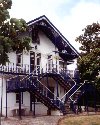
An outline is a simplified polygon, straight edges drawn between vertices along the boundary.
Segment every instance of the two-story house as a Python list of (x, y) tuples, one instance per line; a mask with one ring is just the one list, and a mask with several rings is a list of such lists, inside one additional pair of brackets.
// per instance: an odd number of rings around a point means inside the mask
[(76, 101), (77, 101), (78, 96), (74, 96), (75, 94), (78, 95), (81, 93), (77, 90), (79, 90), (83, 84), (79, 84), (79, 75), (77, 70), (72, 71), (68, 69), (68, 65), (74, 65), (74, 61), (78, 58), (79, 54), (78, 53), (75, 49), (69, 42), (60, 32), (49, 20), (46, 16), (42, 16), (38, 18), (27, 23), (29, 28), (28, 32), (23, 33), (22, 37), (27, 36), (31, 37), (32, 39), (31, 45), (31, 49), (29, 52), (25, 50), (22, 53), (18, 52), (13, 52), (8, 54), (10, 62), (5, 64), (5, 66), (0, 65), (0, 90), (1, 88), (0, 95), (1, 99), (0, 100), (1, 101), (0, 106), (0, 110), (2, 115), (8, 117), (6, 116), (27, 115), (45, 115), (49, 114), (54, 115), (66, 114), (70, 106), (71, 101), (75, 102)]

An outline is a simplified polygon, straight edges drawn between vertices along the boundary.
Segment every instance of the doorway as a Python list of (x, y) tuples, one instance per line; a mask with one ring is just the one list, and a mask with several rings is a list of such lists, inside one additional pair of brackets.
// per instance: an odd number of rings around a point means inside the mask
[(30, 72), (33, 72), (35, 69), (35, 52), (31, 51), (30, 52)]
[(51, 92), (48, 91), (48, 96), (50, 99), (54, 99), (54, 87), (50, 87), (50, 85), (48, 88)]
[(40, 71), (41, 57), (41, 53), (37, 53), (32, 51), (30, 51), (30, 72), (34, 72), (32, 71), (36, 70), (36, 72)]

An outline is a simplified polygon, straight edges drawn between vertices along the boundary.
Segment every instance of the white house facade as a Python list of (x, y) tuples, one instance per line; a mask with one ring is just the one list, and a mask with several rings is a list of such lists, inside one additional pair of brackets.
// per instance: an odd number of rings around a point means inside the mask
[(49, 20), (46, 16), (42, 16), (32, 21), (28, 22), (29, 30), (29, 32), (24, 33), (22, 37), (25, 35), (29, 36), (32, 38), (31, 49), (29, 52), (25, 50), (21, 53), (20, 52), (16, 52), (8, 53), (9, 59), (11, 61), (4, 66), (0, 65), (0, 111), (2, 116), (15, 116), (19, 115), (20, 117), (23, 115), (62, 115), (67, 113), (67, 111), (70, 107), (70, 105), (71, 101), (76, 102), (78, 97), (73, 96), (76, 94), (80, 95), (79, 89), (81, 88), (82, 84), (79, 83), (79, 76), (78, 71), (74, 69), (73, 71), (68, 69), (68, 65), (74, 65), (74, 61), (78, 58), (79, 54), (78, 53), (75, 49), (69, 42), (57, 29)]

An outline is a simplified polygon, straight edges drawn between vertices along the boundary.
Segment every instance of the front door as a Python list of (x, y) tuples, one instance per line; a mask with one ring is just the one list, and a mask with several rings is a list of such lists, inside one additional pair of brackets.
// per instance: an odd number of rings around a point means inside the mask
[[(51, 87), (50, 86), (48, 88), (50, 91), (48, 91), (48, 96), (50, 99), (54, 99), (54, 87)], [(50, 91), (51, 91), (51, 92)]]

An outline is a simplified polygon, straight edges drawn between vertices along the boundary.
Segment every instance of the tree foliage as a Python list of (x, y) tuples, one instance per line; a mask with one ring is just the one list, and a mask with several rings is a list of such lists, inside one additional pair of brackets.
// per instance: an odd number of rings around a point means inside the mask
[(9, 60), (7, 53), (11, 52), (12, 51), (19, 52), (17, 51), (22, 52), (24, 49), (29, 50), (30, 48), (30, 41), (31, 41), (29, 37), (23, 37), (22, 39), (21, 35), (25, 32), (27, 32), (28, 28), (26, 23), (24, 19), (22, 19), (10, 18), (9, 11), (7, 10), (11, 9), (12, 3), (12, 1), (10, 0), (0, 0), (0, 64), (1, 64), (5, 65)]
[(87, 25), (86, 28), (83, 29), (84, 33), (78, 37), (76, 38), (76, 42), (77, 41), (82, 44), (81, 45), (80, 49), (81, 51), (81, 56), (78, 60), (78, 66), (80, 73), (82, 81), (83, 80), (88, 80), (89, 82), (94, 81), (95, 83), (98, 87), (99, 89), (100, 85), (100, 24), (98, 23), (94, 23), (91, 25)]

